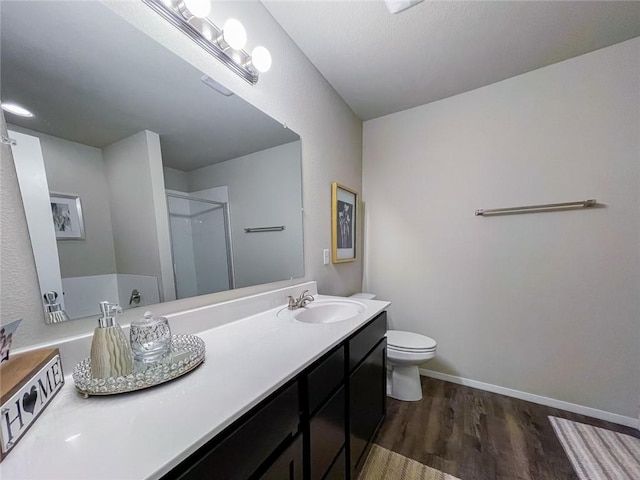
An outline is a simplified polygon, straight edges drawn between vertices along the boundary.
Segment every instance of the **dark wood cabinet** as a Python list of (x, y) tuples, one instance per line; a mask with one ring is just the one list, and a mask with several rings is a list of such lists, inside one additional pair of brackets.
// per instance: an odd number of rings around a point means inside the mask
[(323, 479), (324, 480), (343, 480), (347, 477), (345, 449), (344, 447), (336, 458), (333, 464)]
[(314, 415), (320, 405), (328, 399), (334, 391), (344, 384), (345, 372), (344, 366), (345, 358), (345, 350), (344, 346), (340, 346), (339, 348), (325, 356), (308, 369), (307, 380), (308, 402), (308, 411), (310, 415)]
[(273, 395), (255, 408), (224, 432), (199, 450), (166, 476), (165, 479), (196, 480), (215, 478), (230, 480), (246, 480), (280, 448), (290, 442), (299, 429), (299, 396), (298, 381), (294, 382)]
[(300, 433), (285, 451), (277, 457), (264, 473), (257, 477), (261, 480), (303, 480), (303, 439)]
[(325, 475), (344, 446), (346, 438), (345, 433), (345, 390), (343, 386), (310, 420), (309, 443), (310, 480), (321, 480)]
[(365, 458), (368, 446), (385, 416), (386, 382), (386, 311), (377, 316), (271, 396), (249, 412), (166, 475), (163, 480), (192, 480), (213, 479), (236, 480), (335, 480), (354, 479)]
[(351, 375), (349, 379), (349, 426), (350, 448), (350, 462), (352, 478), (362, 465), (368, 445), (386, 416), (386, 343), (383, 339), (366, 357)]
[(386, 312), (382, 312), (366, 325), (363, 327), (350, 338), (348, 343), (349, 353), (349, 372), (353, 371), (363, 360), (379, 342), (385, 339), (387, 318)]

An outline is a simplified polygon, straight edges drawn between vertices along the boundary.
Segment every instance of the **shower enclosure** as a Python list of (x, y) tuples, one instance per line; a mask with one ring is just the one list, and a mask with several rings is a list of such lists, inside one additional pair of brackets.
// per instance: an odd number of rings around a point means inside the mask
[(184, 298), (227, 290), (234, 288), (234, 280), (228, 210), (228, 204), (186, 195), (167, 193), (173, 264), (177, 299)]

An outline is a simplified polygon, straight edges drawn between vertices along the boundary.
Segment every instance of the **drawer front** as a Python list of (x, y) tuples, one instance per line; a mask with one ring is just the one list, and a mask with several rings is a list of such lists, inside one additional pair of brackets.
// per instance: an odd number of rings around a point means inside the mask
[(345, 444), (345, 391), (343, 386), (330, 400), (311, 420), (310, 425), (310, 462), (311, 480), (320, 480), (325, 474), (338, 454)]
[(303, 443), (302, 436), (300, 433), (290, 445), (269, 467), (259, 478), (261, 480), (303, 480)]
[(385, 336), (387, 327), (386, 322), (387, 317), (386, 312), (382, 312), (371, 322), (356, 334), (349, 340), (349, 357), (350, 371), (352, 371), (381, 339)]
[[(296, 382), (276, 396), (238, 427), (232, 434), (206, 453), (185, 472), (177, 478), (184, 480), (198, 480), (208, 478), (218, 478), (228, 480), (247, 480), (285, 440), (297, 432), (299, 421), (299, 404), (298, 383)], [(192, 464), (192, 458), (185, 461)], [(206, 444), (202, 449), (207, 449)]]
[(311, 415), (316, 411), (320, 404), (326, 400), (329, 396), (344, 380), (344, 359), (345, 355), (343, 346), (342, 346), (320, 362), (307, 376), (308, 382), (308, 402), (309, 414)]

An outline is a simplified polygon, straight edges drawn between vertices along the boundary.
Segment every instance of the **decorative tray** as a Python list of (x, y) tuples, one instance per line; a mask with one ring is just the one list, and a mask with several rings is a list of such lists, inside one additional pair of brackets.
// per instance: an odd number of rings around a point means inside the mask
[(75, 367), (72, 376), (77, 390), (87, 398), (90, 395), (109, 395), (130, 392), (151, 387), (177, 378), (191, 371), (204, 361), (205, 351), (205, 342), (195, 335), (173, 335), (171, 339), (171, 352), (169, 356), (155, 363), (146, 364), (139, 362), (134, 362), (134, 372), (126, 376), (102, 378), (93, 378), (91, 372), (91, 358), (86, 358)]

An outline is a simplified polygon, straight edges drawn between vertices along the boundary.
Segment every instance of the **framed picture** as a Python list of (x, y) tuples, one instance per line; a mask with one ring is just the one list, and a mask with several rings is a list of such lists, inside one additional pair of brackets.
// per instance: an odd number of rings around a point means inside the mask
[(357, 192), (356, 192), (335, 182), (332, 185), (332, 263), (340, 263), (354, 261), (356, 258), (356, 235), (357, 213)]
[(79, 196), (51, 193), (50, 198), (52, 217), (55, 232), (57, 240), (83, 240), (85, 237), (81, 204)]

